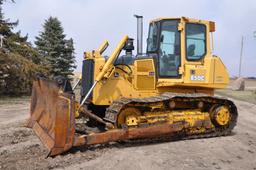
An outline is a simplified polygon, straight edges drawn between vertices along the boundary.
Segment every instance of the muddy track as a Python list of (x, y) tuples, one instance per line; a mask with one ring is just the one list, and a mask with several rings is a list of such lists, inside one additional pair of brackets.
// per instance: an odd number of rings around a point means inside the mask
[(214, 128), (207, 131), (201, 134), (191, 135), (191, 136), (184, 134), (185, 135), (181, 134), (184, 132), (178, 132), (176, 133), (176, 137), (181, 136), (183, 136), (182, 139), (191, 139), (208, 138), (212, 137), (225, 136), (231, 134), (232, 129), (236, 126), (237, 120), (238, 115), (236, 106), (233, 102), (225, 98), (208, 96), (204, 94), (197, 93), (193, 94), (184, 94), (172, 93), (168, 92), (161, 95), (145, 98), (122, 98), (114, 102), (113, 103), (106, 111), (106, 115), (104, 119), (116, 125), (117, 127), (117, 121), (118, 117), (121, 112), (121, 110), (127, 107), (135, 105), (137, 106), (140, 105), (144, 107), (149, 104), (154, 104), (155, 102), (156, 106), (158, 102), (169, 103), (170, 101), (187, 103), (186, 102), (186, 101), (193, 102), (201, 102), (211, 106), (211, 107), (217, 104), (220, 105), (225, 105), (229, 107), (231, 112), (231, 121), (229, 125), (227, 127), (223, 128)]

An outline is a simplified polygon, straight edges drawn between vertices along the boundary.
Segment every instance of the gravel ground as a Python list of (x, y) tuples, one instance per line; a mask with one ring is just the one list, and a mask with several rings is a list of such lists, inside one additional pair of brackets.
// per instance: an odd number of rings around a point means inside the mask
[(256, 170), (256, 105), (250, 103), (234, 100), (239, 110), (238, 124), (234, 130), (233, 135), (225, 137), (167, 142), (160, 143), (128, 144), (117, 144), (99, 145), (92, 147), (86, 147), (74, 148), (68, 153), (52, 158), (45, 158), (47, 152), (38, 139), (34, 134), (32, 130), (23, 127), (25, 122), (29, 115), (29, 105), (28, 101), (8, 104), (8, 103), (0, 105), (0, 169), (88, 169), (93, 169), (97, 170), (108, 169), (129, 169), (138, 170), (143, 169), (147, 170), (164, 169), (220, 169), (252, 169)]

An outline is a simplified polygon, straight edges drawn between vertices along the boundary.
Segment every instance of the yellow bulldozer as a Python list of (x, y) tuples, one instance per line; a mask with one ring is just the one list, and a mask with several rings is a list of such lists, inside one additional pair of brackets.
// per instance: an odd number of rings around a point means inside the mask
[[(108, 46), (108, 41), (104, 42), (98, 49), (84, 53), (81, 79), (72, 87), (70, 81), (62, 77), (56, 77), (53, 81), (40, 76), (34, 81), (31, 100), (31, 115), (27, 126), (32, 128), (49, 151), (49, 156), (57, 155), (67, 151), (73, 146), (100, 144), (111, 142), (139, 139), (149, 139), (176, 136), (182, 139), (193, 138), (212, 137), (229, 135), (236, 124), (238, 114), (236, 106), (230, 100), (214, 96), (214, 89), (225, 88), (229, 81), (229, 76), (226, 68), (219, 57), (212, 54), (213, 42), (212, 34), (215, 30), (215, 22), (193, 19), (185, 17), (175, 18), (160, 18), (150, 21), (146, 52), (143, 54), (143, 17), (135, 15), (137, 19), (137, 55), (133, 54), (134, 47), (132, 38), (126, 35), (121, 40), (110, 56), (105, 57), (103, 54)], [(75, 99), (75, 90), (80, 83), (80, 96)]]

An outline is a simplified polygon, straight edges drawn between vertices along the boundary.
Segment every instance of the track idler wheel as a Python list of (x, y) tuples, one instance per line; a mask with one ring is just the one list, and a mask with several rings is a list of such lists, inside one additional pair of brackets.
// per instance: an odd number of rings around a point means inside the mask
[(229, 108), (226, 106), (220, 105), (222, 106), (216, 106), (212, 109), (211, 114), (211, 118), (214, 125), (218, 127), (224, 127), (228, 126), (231, 120), (231, 114)]
[(122, 110), (118, 117), (117, 122), (117, 127), (119, 128), (125, 126), (137, 126), (139, 123), (139, 116), (141, 116), (141, 112), (138, 109), (130, 107), (131, 108), (126, 108)]

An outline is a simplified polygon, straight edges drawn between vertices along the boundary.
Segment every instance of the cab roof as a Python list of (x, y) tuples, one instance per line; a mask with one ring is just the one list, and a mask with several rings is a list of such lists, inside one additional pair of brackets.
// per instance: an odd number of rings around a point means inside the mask
[(157, 22), (163, 20), (182, 20), (196, 22), (203, 22), (208, 23), (213, 21), (202, 20), (200, 19), (195, 19), (187, 17), (181, 16), (183, 17), (160, 17), (152, 20), (149, 22)]
[(215, 30), (215, 22), (211, 21), (203, 20), (199, 19), (195, 19), (187, 17), (181, 16), (183, 17), (162, 17), (151, 20), (150, 23), (158, 22), (164, 20), (184, 20), (186, 22), (190, 22), (199, 23), (203, 24), (211, 26), (210, 27), (210, 32), (214, 32)]

